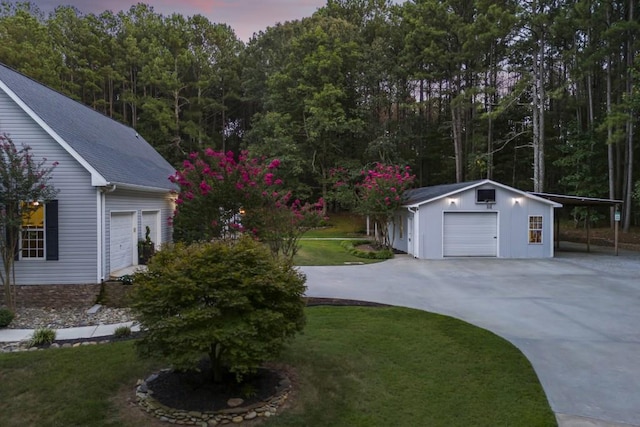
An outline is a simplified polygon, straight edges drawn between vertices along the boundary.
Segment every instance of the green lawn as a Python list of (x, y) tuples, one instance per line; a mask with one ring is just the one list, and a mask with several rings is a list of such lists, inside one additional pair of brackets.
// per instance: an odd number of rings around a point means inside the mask
[(316, 238), (323, 237), (327, 238), (344, 237), (363, 237), (366, 233), (366, 221), (362, 216), (346, 213), (342, 213), (338, 214), (329, 214), (328, 222), (328, 226), (308, 231), (303, 237), (309, 238), (311, 237)]
[(294, 265), (301, 266), (344, 265), (347, 263), (368, 263), (381, 262), (381, 260), (368, 259), (357, 257), (347, 252), (347, 250), (341, 246), (341, 240), (303, 240), (299, 241), (300, 246), (298, 252), (294, 258)]
[[(555, 419), (535, 374), (527, 360), (515, 347), (493, 334), (457, 320), (429, 313), (399, 308), (313, 307), (307, 309), (308, 324), (304, 332), (287, 349), (280, 360), (297, 369), (299, 385), (293, 406), (263, 425), (271, 426), (554, 426)], [(123, 416), (112, 398), (120, 391), (128, 389), (132, 399), (135, 380), (144, 377), (161, 364), (136, 360), (131, 342), (105, 345), (0, 355), (0, 425), (7, 427), (30, 425), (47, 426), (128, 426), (145, 425)]]
[(341, 240), (312, 240), (315, 239), (365, 238), (366, 224), (365, 219), (360, 216), (346, 213), (339, 214), (331, 214), (328, 221), (329, 225), (321, 228), (308, 231), (299, 242), (300, 246), (299, 250), (294, 260), (294, 264), (300, 266), (343, 265), (346, 263), (370, 263), (379, 262), (382, 260), (376, 260), (360, 258), (350, 254), (341, 246)]

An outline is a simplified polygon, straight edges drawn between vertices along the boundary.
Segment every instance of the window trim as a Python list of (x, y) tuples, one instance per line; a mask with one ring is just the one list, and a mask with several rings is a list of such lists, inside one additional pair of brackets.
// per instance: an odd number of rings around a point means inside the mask
[(14, 256), (15, 261), (35, 262), (42, 261), (58, 261), (60, 252), (59, 226), (58, 209), (58, 200), (54, 199), (44, 203), (44, 258), (22, 258), (22, 225), (18, 230), (18, 242)]
[[(479, 188), (477, 189), (476, 190), (476, 204), (495, 204), (496, 202), (496, 189), (494, 188)], [(481, 191), (492, 191), (493, 193), (493, 199), (484, 199), (480, 200), (479, 195), (480, 190)]]
[[(19, 232), (18, 251), (18, 260), (23, 261), (43, 261), (47, 260), (47, 212), (46, 203), (38, 202), (40, 206), (42, 210), (42, 227), (30, 228), (24, 228), (24, 224), (21, 224)], [(25, 239), (23, 233), (27, 232), (29, 231), (42, 232), (42, 256), (24, 256), (22, 251), (30, 251), (30, 249), (23, 249), (23, 243)], [(34, 239), (35, 241), (39, 241), (41, 239)], [(34, 250), (38, 251), (41, 249), (36, 249)]]
[[(544, 215), (528, 215), (528, 245), (540, 245), (544, 244), (543, 240), (544, 232)], [(532, 219), (539, 218), (539, 228), (532, 228)], [(539, 232), (539, 241), (532, 240), (532, 232)]]

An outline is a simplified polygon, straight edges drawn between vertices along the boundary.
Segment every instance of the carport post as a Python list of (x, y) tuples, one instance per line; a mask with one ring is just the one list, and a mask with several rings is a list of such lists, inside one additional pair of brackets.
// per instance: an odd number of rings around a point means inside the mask
[(614, 224), (615, 222), (614, 229), (614, 240), (615, 254), (617, 257), (619, 252), (618, 249), (619, 230), (620, 214), (619, 205), (615, 205)]
[(560, 245), (560, 211), (558, 208), (555, 213), (558, 215), (554, 215), (555, 225), (555, 230), (556, 228), (555, 235), (555, 241), (556, 249), (559, 249)]
[(586, 220), (587, 232), (587, 252), (590, 252), (590, 208), (588, 205), (587, 208)]

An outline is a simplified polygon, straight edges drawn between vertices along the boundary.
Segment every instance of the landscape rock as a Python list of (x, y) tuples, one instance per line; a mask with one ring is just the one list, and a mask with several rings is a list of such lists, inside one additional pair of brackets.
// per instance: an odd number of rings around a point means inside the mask
[(240, 398), (232, 398), (227, 401), (227, 405), (231, 408), (234, 408), (239, 406), (243, 404), (244, 402), (244, 400)]

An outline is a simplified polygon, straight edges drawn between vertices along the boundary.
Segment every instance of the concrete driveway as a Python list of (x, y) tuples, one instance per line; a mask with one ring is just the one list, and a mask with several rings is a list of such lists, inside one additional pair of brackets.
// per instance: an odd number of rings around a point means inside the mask
[(300, 267), (307, 276), (308, 296), (356, 299), (408, 307), (449, 315), (490, 330), (515, 344), (532, 363), (561, 426), (640, 426), (640, 255), (631, 253), (616, 257), (606, 254), (558, 253), (554, 260), (455, 259), (429, 261), (403, 256), (378, 264), (357, 266), (323, 267)]

